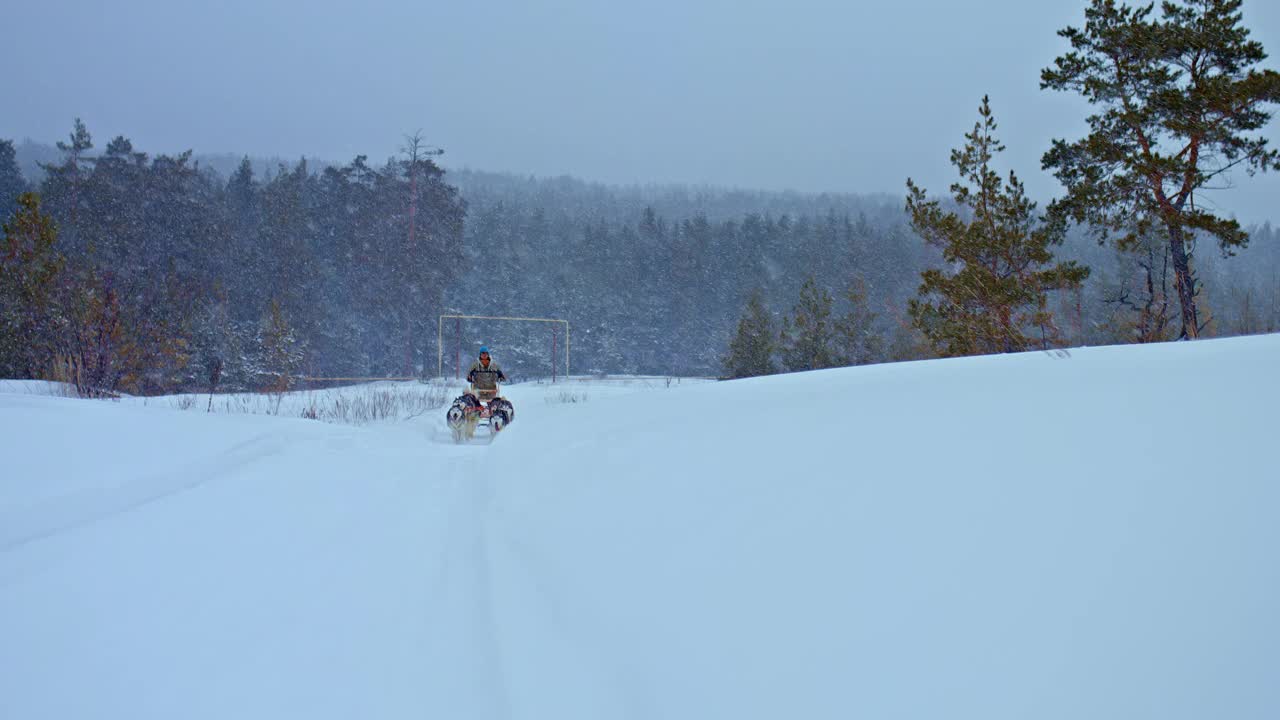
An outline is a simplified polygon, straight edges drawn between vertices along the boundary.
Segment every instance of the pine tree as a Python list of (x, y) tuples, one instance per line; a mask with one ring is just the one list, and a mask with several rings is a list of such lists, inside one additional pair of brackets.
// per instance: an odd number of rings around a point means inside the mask
[(925, 191), (909, 180), (907, 204), (913, 229), (927, 242), (938, 246), (954, 272), (935, 269), (923, 271), (919, 297), (908, 303), (912, 320), (941, 356), (954, 356), (1014, 352), (1050, 345), (1058, 336), (1047, 307), (1047, 291), (1079, 287), (1089, 270), (1069, 261), (1054, 265), (1050, 246), (1062, 244), (1064, 224), (1039, 220), (1021, 182), (1012, 171), (1004, 183), (991, 166), (994, 156), (1005, 149), (994, 134), (997, 126), (985, 96), (979, 111), (980, 116), (963, 149), (952, 151), (951, 160), (962, 180), (951, 187), (955, 202), (966, 214), (944, 211), (938, 200), (927, 200)]
[(1264, 107), (1280, 101), (1280, 73), (1255, 68), (1267, 57), (1260, 43), (1248, 39), (1249, 31), (1241, 25), (1241, 0), (1185, 0), (1161, 3), (1161, 18), (1153, 19), (1154, 4), (1133, 8), (1113, 0), (1092, 0), (1083, 28), (1066, 28), (1058, 33), (1072, 44), (1072, 51), (1056, 59), (1053, 67), (1042, 70), (1041, 88), (1077, 92), (1101, 110), (1089, 117), (1090, 135), (1073, 143), (1055, 139), (1042, 161), (1067, 188), (1067, 195), (1051, 205), (1051, 212), (1090, 225), (1102, 242), (1113, 236), (1120, 246), (1134, 245), (1156, 228), (1164, 232), (1169, 246), (1181, 314), (1181, 337), (1197, 338), (1203, 326), (1197, 308), (1198, 281), (1193, 268), (1191, 251), (1197, 232), (1216, 238), (1224, 253), (1245, 245), (1249, 237), (1236, 220), (1220, 216), (1201, 200), (1203, 192), (1223, 183), (1231, 169), (1267, 170), (1280, 159), (1265, 137), (1247, 135), (1263, 128), (1272, 116)]
[(869, 309), (866, 283), (858, 276), (851, 281), (844, 296), (849, 305), (849, 310), (835, 321), (835, 329), (840, 356), (846, 365), (860, 365), (875, 362), (880, 358), (882, 350), (882, 340), (875, 330), (876, 314)]
[[(406, 137), (402, 150), (401, 171), (405, 180), (407, 227), (403, 244), (402, 262), (412, 263), (415, 272), (411, 271), (402, 280), (404, 288), (397, 308), (401, 315), (400, 322), (403, 348), (402, 375), (411, 375), (416, 372), (415, 364), (420, 363), (425, 366), (425, 357), (419, 356), (427, 330), (424, 321), (428, 307), (438, 307), (438, 292), (434, 293), (429, 272), (416, 261), (426, 255), (428, 242), (419, 236), (420, 232), (429, 238), (432, 231), (441, 232), (445, 229), (438, 226), (419, 228), (419, 213), (431, 209), (439, 212), (440, 208), (430, 208), (431, 198), (422, 191), (444, 173), (432, 159), (445, 153), (442, 149), (427, 146), (420, 131)], [(445, 258), (435, 257), (434, 261), (439, 262)], [(441, 218), (434, 217), (438, 224)]]
[(18, 197), (27, 191), (27, 184), (17, 164), (13, 142), (9, 140), (0, 140), (0, 223), (6, 221), (17, 207)]
[(304, 343), (299, 340), (297, 333), (287, 318), (280, 302), (273, 298), (263, 319), (260, 329), (260, 346), (262, 353), (263, 364), (261, 370), (263, 390), (279, 395), (288, 391), (292, 383), (293, 377), (301, 366), (304, 356)]
[(255, 324), (266, 305), (275, 280), (272, 274), (272, 264), (269, 257), (270, 249), (263, 240), (262, 186), (256, 181), (252, 164), (246, 155), (227, 181), (224, 189), (222, 210), (227, 218), (228, 246), (225, 251), (228, 256), (229, 266), (237, 269), (227, 277), (227, 292), (231, 299), (230, 305), (233, 320)]
[(276, 302), (299, 338), (314, 338), (329, 308), (321, 299), (325, 269), (320, 244), (316, 236), (320, 229), (311, 220), (311, 214), (316, 204), (316, 182), (308, 171), (307, 161), (303, 159), (290, 170), (285, 169), (264, 186), (262, 193), (262, 221), (260, 239), (264, 246), (263, 254), (268, 270), (265, 279), (271, 286), (271, 301)]
[(60, 245), (68, 252), (78, 252), (88, 249), (80, 231), (81, 223), (85, 220), (83, 187), (94, 160), (86, 154), (93, 146), (91, 135), (82, 121), (77, 117), (68, 142), (57, 142), (57, 149), (63, 153), (63, 161), (59, 164), (41, 165), (46, 174), (39, 190), (43, 204), (54, 217), (58, 218)]
[(79, 230), (94, 249), (95, 262), (112, 269), (121, 285), (130, 285), (122, 290), (125, 296), (132, 297), (137, 292), (149, 289), (149, 271), (155, 268), (159, 260), (148, 246), (148, 236), (157, 234), (146, 215), (147, 209), (162, 205), (159, 190), (147, 165), (147, 155), (135, 151), (130, 141), (123, 137), (116, 137), (108, 143), (102, 155), (94, 160), (92, 169), (80, 181), (80, 196), (84, 212), (80, 215)]
[(43, 377), (49, 366), (55, 340), (56, 302), (56, 282), (65, 262), (54, 246), (58, 237), (52, 218), (42, 212), (38, 196), (32, 193), (24, 193), (17, 198), (17, 209), (3, 226), (4, 242), (0, 250), (0, 377)]
[(778, 371), (773, 356), (776, 350), (775, 336), (771, 317), (764, 305), (761, 292), (757, 289), (751, 293), (723, 362), (726, 376), (730, 378), (741, 378), (774, 374)]
[(780, 341), (783, 364), (786, 369), (793, 372), (838, 367), (845, 363), (838, 351), (836, 330), (832, 322), (833, 299), (828, 291), (818, 286), (815, 279), (811, 276), (804, 281), (800, 293), (799, 302), (794, 306), (792, 315), (784, 320)]

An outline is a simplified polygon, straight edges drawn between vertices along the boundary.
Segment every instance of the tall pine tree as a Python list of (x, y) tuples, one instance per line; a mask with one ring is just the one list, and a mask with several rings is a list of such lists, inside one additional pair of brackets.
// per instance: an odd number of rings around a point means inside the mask
[(84, 123), (77, 117), (67, 142), (58, 142), (57, 147), (64, 157), (60, 164), (41, 164), (46, 176), (40, 187), (42, 202), (51, 214), (58, 219), (59, 243), (68, 253), (77, 253), (91, 249), (82, 237), (81, 224), (90, 213), (85, 212), (85, 195), (83, 188), (95, 160), (86, 154), (93, 148), (92, 138)]
[(1184, 0), (1162, 3), (1160, 19), (1153, 18), (1154, 4), (1133, 8), (1113, 0), (1091, 0), (1083, 28), (1067, 28), (1058, 33), (1071, 42), (1072, 50), (1042, 72), (1042, 88), (1079, 93), (1099, 110), (1088, 118), (1090, 134), (1072, 143), (1056, 139), (1042, 161), (1067, 188), (1067, 195), (1050, 206), (1052, 212), (1090, 225), (1103, 241), (1114, 235), (1121, 246), (1135, 245), (1157, 228), (1164, 234), (1170, 251), (1181, 315), (1181, 337), (1196, 338), (1204, 327), (1197, 308), (1198, 285), (1191, 252), (1197, 232), (1215, 238), (1224, 252), (1244, 245), (1249, 237), (1236, 220), (1223, 217), (1203, 201), (1203, 194), (1226, 179), (1235, 167), (1251, 172), (1271, 168), (1280, 158), (1262, 135), (1249, 135), (1263, 128), (1272, 116), (1265, 108), (1280, 101), (1280, 73), (1256, 67), (1267, 57), (1260, 43), (1250, 40), (1240, 14), (1241, 0)]
[(1047, 291), (1078, 287), (1089, 271), (1071, 262), (1053, 263), (1052, 246), (1063, 242), (1063, 224), (1041, 221), (1013, 171), (1004, 182), (990, 164), (1004, 147), (994, 135), (997, 125), (985, 96), (979, 109), (980, 118), (966, 138), (965, 148), (952, 151), (951, 160), (962, 180), (951, 187), (955, 202), (964, 214), (944, 210), (938, 200), (928, 200), (925, 191), (909, 180), (907, 204), (913, 229), (928, 242), (939, 247), (955, 272), (933, 269), (923, 271), (919, 297), (909, 302), (911, 319), (941, 355), (952, 356), (1013, 352), (1048, 346), (1057, 336), (1047, 305)]

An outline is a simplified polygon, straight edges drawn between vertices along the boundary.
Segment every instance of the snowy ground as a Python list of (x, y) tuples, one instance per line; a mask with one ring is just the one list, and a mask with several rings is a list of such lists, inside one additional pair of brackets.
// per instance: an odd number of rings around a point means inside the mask
[(44, 396), (31, 384), (0, 386), (0, 718), (1136, 718), (1280, 718), (1280, 485), (1273, 414), (1280, 403), (1280, 335), (1255, 338), (877, 366), (722, 383), (668, 383), (659, 379), (510, 387), (517, 421), (491, 445), (454, 446), (437, 411), (357, 427), (279, 416), (215, 412), (181, 399), (107, 402)]

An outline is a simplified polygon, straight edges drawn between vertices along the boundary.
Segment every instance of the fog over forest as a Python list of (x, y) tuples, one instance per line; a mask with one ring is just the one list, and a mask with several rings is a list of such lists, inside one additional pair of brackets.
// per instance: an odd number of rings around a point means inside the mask
[[(343, 163), (360, 154), (379, 162), (398, 152), (404, 134), (422, 129), (428, 142), (445, 149), (444, 167), (625, 184), (674, 183), (782, 191), (900, 194), (907, 176), (940, 193), (955, 179), (947, 154), (960, 143), (981, 98), (989, 94), (1000, 121), (1006, 163), (1026, 180), (1030, 195), (1043, 203), (1060, 193), (1060, 185), (1039, 164), (1052, 139), (1079, 136), (1091, 107), (1076, 95), (1040, 90), (1040, 71), (1070, 47), (1056, 32), (1082, 22), (1089, 0), (873, 3), (820, 0), (657, 0), (629, 5), (594, 1), (449, 3), (383, 0), (362, 7), (330, 2), (227, 2), (207, 5), (138, 0), (111, 4), (68, 0), (55, 3), (22, 3), (6, 8), (6, 26), (35, 30), (12, 33), (0, 49), (0, 96), (13, 99), (0, 114), (0, 137), (53, 145), (80, 116), (102, 142), (121, 134), (152, 154), (198, 153)], [(1237, 171), (1233, 191), (1206, 198), (1247, 224), (1275, 221), (1274, 198), (1280, 195), (1280, 174), (1252, 178)], [(1280, 3), (1249, 0), (1241, 6), (1244, 27), (1274, 55), (1280, 47)], [(48, 47), (48, 35), (59, 38), (56, 53)]]

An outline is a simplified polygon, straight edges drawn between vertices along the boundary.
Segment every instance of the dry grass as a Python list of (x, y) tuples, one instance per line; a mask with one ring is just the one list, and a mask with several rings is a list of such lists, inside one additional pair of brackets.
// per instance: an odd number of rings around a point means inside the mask
[(319, 402), (313, 402), (303, 408), (300, 416), (325, 422), (354, 425), (363, 425), (382, 421), (411, 419), (432, 410), (445, 406), (446, 394), (444, 386), (436, 386), (421, 390), (408, 392), (389, 390), (373, 389), (360, 393), (341, 393)]
[(579, 390), (562, 389), (557, 393), (548, 393), (545, 397), (547, 404), (569, 404), (584, 403), (588, 400), (588, 395), (585, 391)]
[(336, 424), (363, 425), (380, 422), (408, 420), (445, 406), (449, 389), (444, 383), (383, 383), (287, 393), (239, 393), (223, 395), (190, 394), (141, 399), (143, 405), (159, 405), (185, 411), (196, 411), (238, 415), (294, 416)]

